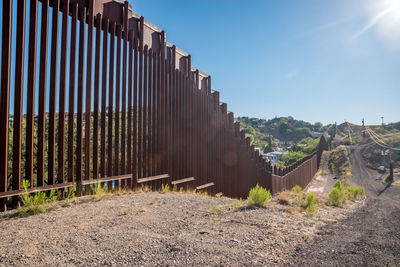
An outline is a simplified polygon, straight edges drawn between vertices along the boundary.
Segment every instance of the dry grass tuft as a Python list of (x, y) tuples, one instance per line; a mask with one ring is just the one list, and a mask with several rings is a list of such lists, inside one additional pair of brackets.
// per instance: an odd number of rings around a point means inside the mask
[(282, 205), (290, 205), (291, 201), (291, 192), (287, 190), (286, 191), (280, 192), (278, 196), (278, 203)]

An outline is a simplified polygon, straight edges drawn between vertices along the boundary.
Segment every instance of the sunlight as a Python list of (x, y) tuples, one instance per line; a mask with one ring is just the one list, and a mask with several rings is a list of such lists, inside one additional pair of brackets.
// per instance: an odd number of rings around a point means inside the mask
[(373, 1), (368, 7), (369, 12), (371, 17), (368, 23), (357, 33), (353, 37), (353, 39), (356, 39), (372, 28), (374, 28), (381, 37), (386, 40), (389, 45), (394, 45), (394, 47), (400, 44), (400, 0), (384, 0), (379, 2)]

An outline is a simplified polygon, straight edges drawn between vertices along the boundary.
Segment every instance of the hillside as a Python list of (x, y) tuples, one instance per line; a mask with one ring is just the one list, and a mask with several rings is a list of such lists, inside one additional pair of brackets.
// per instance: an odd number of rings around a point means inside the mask
[(281, 141), (289, 143), (298, 143), (303, 139), (312, 136), (312, 132), (328, 132), (334, 129), (333, 125), (324, 126), (318, 122), (314, 124), (301, 120), (297, 120), (290, 116), (288, 117), (278, 117), (268, 120), (246, 117), (240, 117), (236, 118), (241, 124), (241, 128), (246, 131), (246, 135), (250, 137), (253, 144), (257, 147), (259, 147), (267, 151), (276, 146), (273, 139), (278, 139)]
[[(381, 165), (388, 167), (389, 157), (381, 154), (387, 150), (387, 149), (380, 146), (372, 140), (368, 133), (363, 134), (363, 126), (349, 123), (344, 123), (337, 126), (338, 130), (338, 136), (335, 138), (345, 144), (351, 144), (348, 135), (351, 133), (352, 144), (357, 144), (364, 145), (360, 152), (368, 167), (375, 169)], [(391, 147), (400, 148), (400, 122), (383, 125), (385, 126), (380, 125), (368, 126), (367, 127), (380, 136), (385, 143)], [(400, 168), (400, 151), (394, 150), (392, 156), (395, 168)]]

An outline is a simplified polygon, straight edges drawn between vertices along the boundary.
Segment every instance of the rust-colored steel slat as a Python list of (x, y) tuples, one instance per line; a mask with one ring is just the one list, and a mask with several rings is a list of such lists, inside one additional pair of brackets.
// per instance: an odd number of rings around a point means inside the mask
[(101, 177), (106, 177), (106, 111), (106, 102), (107, 96), (106, 98), (107, 88), (107, 70), (108, 48), (108, 40), (109, 22), (108, 18), (103, 18), (103, 53), (102, 64), (103, 62), (102, 71), (102, 80), (101, 103), (101, 140), (100, 163), (100, 173)]
[(126, 137), (127, 139), (126, 132), (126, 96), (127, 86), (126, 88), (127, 80), (126, 76), (127, 70), (127, 62), (128, 58), (127, 49), (128, 35), (127, 24), (126, 19), (127, 21), (127, 4), (125, 1), (123, 23), (124, 27), (123, 38), (123, 52), (122, 85), (122, 103), (121, 110), (122, 108), (121, 117), (121, 173), (124, 174), (126, 173), (126, 165), (131, 163), (126, 161)]
[(46, 107), (45, 108), (46, 100), (46, 92), (47, 58), (48, 30), (49, 0), (43, 0), (42, 3), (41, 30), (40, 53), (40, 62), (39, 85), (39, 103), (38, 110), (39, 108), (38, 127), (38, 145), (37, 160), (38, 168), (37, 182), (37, 186), (43, 186), (45, 182), (45, 141), (45, 127), (46, 113), (45, 115)]
[(85, 42), (85, 29), (86, 11), (86, 7), (79, 7), (78, 10), (80, 23), (79, 32), (79, 53), (78, 76), (78, 84), (77, 115), (77, 136), (76, 159), (76, 189), (78, 197), (82, 194), (81, 181), (82, 183), (82, 146), (83, 140), (82, 136), (83, 132), (83, 102), (84, 78), (84, 74)]
[(160, 54), (161, 58), (160, 63), (161, 72), (160, 81), (160, 97), (161, 95), (160, 103), (161, 101), (160, 112), (161, 121), (160, 138), (161, 142), (160, 149), (161, 163), (160, 161), (161, 167), (161, 171), (162, 173), (166, 172), (166, 149), (167, 151), (166, 144), (166, 112), (165, 108), (166, 104), (166, 92), (165, 59), (165, 33), (163, 30), (160, 34), (160, 50), (161, 48)]
[(25, 171), (26, 179), (30, 182), (30, 186), (33, 187), (34, 183), (34, 174), (33, 170), (34, 158), (34, 126), (35, 94), (36, 64), (37, 30), (37, 14), (38, 4), (37, 0), (32, 0), (30, 3), (29, 28), (29, 52), (28, 61), (29, 67), (31, 71), (28, 72), (27, 89), (27, 108), (26, 131), (26, 162)]
[[(132, 82), (137, 79), (133, 79), (133, 70), (134, 66), (136, 68), (133, 64), (134, 41), (134, 36), (133, 31), (129, 31), (129, 73), (128, 78), (129, 76), (128, 99), (128, 121), (127, 152), (128, 156), (127, 157), (127, 168), (126, 168), (129, 173), (131, 173), (133, 168), (132, 159), (132, 120), (133, 106), (132, 102), (133, 92), (133, 86)], [(133, 180), (135, 174), (133, 172), (132, 175), (131, 179), (126, 180), (128, 188), (132, 188), (132, 178)], [(124, 182), (124, 187), (125, 185), (125, 180)]]
[[(22, 101), (23, 97), (24, 53), (25, 27), (25, 0), (18, 0), (17, 5), (17, 27), (16, 48), (15, 71), (15, 79), (14, 90), (15, 94), (14, 99), (14, 120), (13, 143), (13, 160), (12, 171), (13, 175), (12, 180), (12, 190), (19, 190), (21, 182), (21, 150), (22, 128)], [(12, 200), (13, 207), (19, 206), (19, 201), (18, 197), (13, 197)]]
[(138, 174), (138, 178), (142, 178), (143, 176), (142, 169), (143, 171), (143, 165), (142, 150), (143, 146), (142, 131), (142, 126), (143, 104), (143, 51), (143, 35), (144, 19), (142, 16), (140, 19), (140, 29), (139, 34), (140, 32), (139, 45), (139, 75), (138, 98), (138, 140), (137, 138), (138, 146), (138, 169), (137, 167)]
[(62, 10), (63, 14), (62, 19), (61, 46), (60, 72), (60, 82), (59, 105), (59, 109), (58, 132), (58, 155), (57, 178), (57, 183), (61, 184), (64, 183), (64, 176), (65, 168), (64, 155), (65, 151), (64, 147), (65, 137), (65, 109), (66, 87), (66, 80), (67, 58), (68, 27), (69, 1), (67, 0), (63, 1)]
[(168, 160), (167, 167), (167, 171), (168, 173), (172, 173), (172, 140), (172, 86), (172, 70), (171, 57), (172, 59), (171, 53), (172, 49), (168, 47), (167, 47), (166, 74), (166, 80), (167, 80), (166, 84), (168, 89), (167, 90), (167, 100), (166, 98), (167, 104), (167, 115), (166, 113), (167, 119), (167, 142), (168, 152), (167, 156)]
[(153, 52), (152, 48), (149, 49), (148, 58), (148, 72), (149, 70), (148, 77), (148, 112), (147, 116), (148, 120), (147, 125), (147, 132), (148, 136), (147, 137), (148, 147), (147, 164), (148, 174), (149, 176), (153, 175), (152, 170), (152, 165), (153, 159), (152, 148), (153, 144), (152, 139), (152, 126), (153, 128), (152, 120), (152, 116), (153, 104), (152, 100), (153, 94), (152, 88), (153, 82), (153, 74), (152, 76), (153, 70)]
[[(11, 52), (12, 10), (12, 1), (3, 1), (2, 28), (2, 49), (1, 62), (2, 66), (1, 71), (1, 84), (0, 107), (0, 147), (3, 147), (0, 151), (0, 192), (7, 192), (8, 178), (8, 139), (9, 107), (10, 79), (10, 56)], [(0, 199), (0, 211), (4, 211), (7, 210), (7, 199)]]
[(116, 28), (115, 22), (110, 22), (110, 51), (109, 68), (109, 72), (108, 103), (108, 124), (107, 131), (108, 129), (107, 146), (108, 144), (107, 151), (107, 177), (113, 176), (113, 169), (112, 171), (113, 165), (113, 121), (114, 123), (113, 114), (113, 103), (114, 89), (113, 91), (114, 85), (114, 72), (115, 74), (114, 65), (115, 43), (115, 26)]
[[(116, 75), (115, 98), (115, 116), (114, 139), (114, 160), (113, 175), (119, 175), (120, 173), (119, 163), (120, 153), (119, 140), (120, 140), (119, 136), (120, 132), (119, 133), (120, 117), (120, 96), (121, 86), (120, 88), (121, 80), (121, 46), (122, 30), (121, 25), (117, 25), (116, 28), (117, 43), (116, 64)], [(115, 180), (115, 189), (119, 189), (119, 180)], [(129, 133), (128, 136), (129, 139)]]
[(160, 167), (160, 136), (161, 138), (160, 130), (161, 126), (160, 113), (160, 89), (161, 91), (160, 84), (160, 73), (161, 69), (160, 66), (161, 58), (159, 54), (158, 53), (156, 57), (157, 59), (157, 72), (156, 85), (157, 83), (156, 90), (156, 95), (155, 110), (156, 114), (155, 119), (156, 119), (155, 124), (155, 130), (156, 134), (155, 138), (156, 142), (155, 153), (155, 175), (159, 174), (161, 172)]
[(148, 108), (147, 99), (147, 94), (148, 88), (147, 90), (148, 82), (148, 47), (149, 46), (145, 45), (143, 54), (144, 60), (143, 85), (143, 119), (141, 127), (142, 127), (143, 135), (143, 140), (142, 138), (143, 144), (143, 175), (144, 177), (148, 176), (147, 171), (147, 147), (148, 149), (147, 142), (147, 106)]
[(133, 80), (134, 80), (133, 102), (133, 132), (132, 136), (133, 138), (133, 148), (132, 163), (133, 171), (132, 169), (133, 177), (134, 187), (136, 186), (136, 182), (138, 177), (137, 168), (137, 146), (138, 142), (137, 137), (137, 117), (138, 105), (137, 101), (138, 79), (138, 45), (138, 40), (136, 37), (134, 40), (134, 76)]
[(98, 162), (98, 147), (99, 143), (98, 138), (99, 116), (99, 101), (100, 79), (100, 55), (101, 37), (102, 19), (101, 14), (96, 14), (96, 41), (95, 58), (95, 62), (94, 93), (94, 99), (93, 122), (93, 164), (93, 178), (96, 179), (99, 177)]
[(71, 17), (72, 15), (71, 24), (71, 36), (70, 59), (70, 71), (69, 76), (70, 74), (69, 89), (69, 93), (68, 124), (68, 182), (74, 182), (74, 123), (75, 115), (74, 117), (75, 112), (74, 108), (75, 96), (75, 84), (76, 62), (76, 49), (77, 27), (77, 4), (72, 4), (71, 9)]
[[(94, 9), (94, 0), (88, 0), (88, 15), (87, 20), (88, 26), (87, 41), (88, 39), (87, 52), (86, 83), (86, 87), (85, 126), (85, 174), (84, 179), (87, 180), (91, 178), (91, 159), (90, 144), (92, 139), (91, 136), (91, 102), (92, 85), (93, 49), (93, 39)], [(90, 186), (85, 186), (85, 194), (88, 194), (90, 190)]]
[(48, 175), (48, 184), (51, 185), (55, 183), (55, 137), (56, 115), (56, 93), (57, 73), (58, 51), (58, 41), (59, 7), (59, 0), (53, 0), (52, 3), (52, 23), (51, 46), (50, 71), (49, 75), (50, 75), (49, 100), (49, 122), (48, 145), (48, 169), (47, 167)]

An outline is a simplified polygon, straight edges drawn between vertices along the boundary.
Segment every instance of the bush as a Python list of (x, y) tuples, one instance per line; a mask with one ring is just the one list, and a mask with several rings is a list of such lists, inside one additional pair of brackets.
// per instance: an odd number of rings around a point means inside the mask
[(330, 193), (329, 192), (329, 197), (328, 204), (335, 206), (342, 206), (345, 204), (346, 200), (344, 190), (337, 187), (334, 187)]
[(73, 199), (75, 196), (74, 187), (71, 187), (67, 189), (67, 199)]
[(355, 199), (359, 196), (363, 196), (365, 195), (365, 191), (363, 187), (350, 186), (347, 190), (349, 198), (351, 199)]
[(170, 186), (167, 184), (164, 185), (163, 183), (161, 186), (161, 189), (162, 193), (165, 193), (170, 191)]
[(255, 187), (250, 190), (249, 195), (247, 199), (248, 206), (262, 206), (269, 202), (271, 195), (270, 191), (265, 189), (266, 188), (261, 187), (257, 184)]
[(48, 198), (45, 192), (38, 192), (33, 195), (29, 194), (28, 190), (30, 186), (30, 182), (27, 180), (22, 180), (22, 186), (25, 193), (20, 196), (21, 202), (22, 202), (22, 206), (18, 208), (18, 214), (21, 216), (26, 216), (33, 215), (46, 212), (50, 207), (50, 203), (57, 201), (59, 195), (56, 190), (51, 190), (49, 197)]
[(100, 199), (101, 199), (107, 195), (106, 186), (103, 182), (103, 185), (99, 182), (93, 184), (93, 192), (95, 199), (99, 200)]
[(339, 189), (340, 190), (344, 190), (344, 187), (341, 181), (339, 180), (337, 180), (334, 185), (333, 187)]
[(315, 196), (316, 195), (312, 192), (308, 193), (305, 199), (304, 203), (304, 207), (307, 213), (314, 213), (316, 209), (317, 199)]
[(302, 188), (298, 185), (297, 185), (292, 188), (292, 191), (295, 195), (293, 202), (293, 206), (298, 207), (302, 205), (304, 200), (303, 199), (302, 192)]

